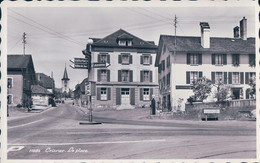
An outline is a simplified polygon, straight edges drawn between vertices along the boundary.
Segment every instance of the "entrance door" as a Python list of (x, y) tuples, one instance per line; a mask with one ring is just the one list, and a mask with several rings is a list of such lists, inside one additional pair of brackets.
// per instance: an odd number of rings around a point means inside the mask
[(240, 99), (240, 96), (241, 88), (233, 88), (232, 91), (233, 95), (233, 99)]
[(129, 105), (130, 103), (130, 93), (129, 88), (122, 88), (121, 91), (121, 104), (125, 105), (123, 104), (125, 104)]

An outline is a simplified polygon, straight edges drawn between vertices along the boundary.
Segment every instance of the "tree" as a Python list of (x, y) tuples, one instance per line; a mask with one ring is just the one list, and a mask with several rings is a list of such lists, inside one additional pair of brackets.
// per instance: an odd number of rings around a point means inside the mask
[(201, 77), (203, 78), (200, 78), (193, 82), (193, 90), (195, 98), (203, 101), (204, 100), (208, 97), (211, 92), (211, 81), (205, 77)]
[(222, 80), (218, 80), (217, 82), (218, 83), (214, 85), (217, 89), (217, 90), (214, 95), (214, 98), (217, 98), (217, 102), (222, 102), (228, 99), (229, 97), (229, 90), (230, 90), (229, 86), (228, 86), (224, 84), (223, 84)]
[(249, 80), (251, 81), (249, 81), (250, 89), (249, 94), (251, 98), (255, 98), (256, 90), (256, 81), (255, 77)]

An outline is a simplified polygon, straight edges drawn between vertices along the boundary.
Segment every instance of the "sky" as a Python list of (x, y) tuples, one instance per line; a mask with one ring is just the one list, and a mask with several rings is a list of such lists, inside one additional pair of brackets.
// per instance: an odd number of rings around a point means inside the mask
[(50, 76), (52, 71), (54, 78), (56, 87), (61, 89), (61, 79), (63, 76), (65, 66), (67, 67), (68, 75), (70, 79), (70, 88), (74, 89), (76, 84), (80, 83), (83, 79), (87, 77), (87, 70), (72, 69), (68, 66), (71, 64), (69, 60), (75, 57), (84, 57), (82, 51), (86, 46), (88, 39), (92, 37), (97, 38), (103, 38), (108, 35), (113, 33), (121, 28), (142, 39), (148, 41), (154, 41), (157, 45), (161, 34), (174, 35), (174, 17), (176, 14), (177, 20), (177, 36), (200, 36), (200, 22), (208, 22), (210, 26), (210, 37), (233, 37), (233, 27), (239, 26), (239, 22), (243, 17), (247, 17), (247, 24), (248, 28), (247, 33), (248, 37), (255, 37), (254, 8), (246, 7), (208, 7), (186, 7), (176, 8), (172, 7), (154, 8), (148, 7), (144, 8), (138, 7), (121, 7), (115, 8), (109, 7), (105, 8), (97, 7), (66, 7), (61, 8), (53, 7), (49, 8), (45, 7), (33, 7), (27, 8), (17, 7), (15, 8), (8, 8), (7, 23), (7, 48), (8, 54), (23, 54), (22, 34), (26, 32), (26, 48), (25, 53), (32, 55), (36, 72), (43, 73)]

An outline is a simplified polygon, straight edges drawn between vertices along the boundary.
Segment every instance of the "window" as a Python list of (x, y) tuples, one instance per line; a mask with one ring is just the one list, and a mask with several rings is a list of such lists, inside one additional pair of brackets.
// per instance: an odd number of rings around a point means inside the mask
[(256, 78), (255, 73), (256, 72), (250, 72), (249, 75), (249, 83), (253, 82), (253, 80), (254, 82)]
[(132, 46), (133, 43), (132, 40), (119, 40), (118, 42), (119, 46)]
[(195, 82), (198, 78), (198, 72), (190, 72), (190, 83), (191, 83)]
[(8, 81), (7, 88), (12, 88), (13, 86), (13, 78), (8, 78)]
[(202, 54), (192, 54), (188, 53), (187, 56), (187, 64), (192, 65), (201, 65), (202, 63)]
[(232, 77), (232, 83), (235, 84), (239, 84), (239, 72), (233, 72)]
[(166, 51), (166, 45), (163, 45), (163, 55)]
[(129, 55), (122, 55), (122, 63), (127, 64), (129, 63)]
[(161, 65), (162, 65), (162, 69), (160, 69), (164, 71), (165, 69), (165, 60), (162, 60)]
[(121, 46), (126, 46), (126, 40), (119, 40), (118, 44)]
[(215, 65), (226, 65), (227, 63), (227, 55), (225, 54), (212, 54), (212, 64)]
[(101, 88), (101, 94), (100, 92), (101, 96), (101, 100), (107, 100), (107, 89), (105, 88)]
[(129, 54), (131, 53), (123, 53), (119, 55), (118, 56), (118, 63), (125, 64), (132, 64), (132, 55)]
[(7, 102), (8, 104), (12, 104), (13, 102), (13, 95), (12, 94), (8, 94), (7, 97)]
[(151, 71), (143, 71), (143, 77), (144, 81), (143, 79), (144, 82), (149, 82), (150, 80), (149, 76), (150, 72)]
[(167, 68), (170, 67), (170, 54), (167, 58)]
[(149, 101), (150, 100), (149, 89), (150, 88), (144, 88), (143, 91), (143, 100), (146, 101), (146, 100)]
[(105, 63), (107, 62), (107, 55), (106, 54), (102, 54), (101, 56), (100, 54), (100, 62)]
[(215, 77), (216, 81), (217, 82), (223, 82), (223, 73), (221, 72), (216, 72), (216, 79)]
[(105, 70), (101, 70), (100, 73), (100, 81), (107, 81), (107, 71)]
[(250, 67), (255, 67), (255, 54), (249, 54), (249, 63)]
[(98, 70), (97, 71), (97, 81), (100, 82), (100, 81), (103, 82), (110, 82), (110, 70), (106, 69), (100, 69)]
[(240, 62), (240, 58), (239, 54), (233, 54), (232, 57), (232, 62), (233, 66), (239, 66)]
[(145, 55), (144, 57), (143, 55), (143, 64), (150, 64), (150, 56)]
[(121, 76), (122, 78), (121, 77), (122, 81), (129, 81), (129, 70), (122, 70), (121, 72)]
[(170, 73), (168, 73), (167, 76), (167, 84), (169, 87), (170, 83)]

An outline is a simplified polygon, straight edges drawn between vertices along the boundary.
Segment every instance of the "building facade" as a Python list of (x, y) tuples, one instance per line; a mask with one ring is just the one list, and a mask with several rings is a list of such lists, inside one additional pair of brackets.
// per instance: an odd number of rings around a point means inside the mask
[(158, 89), (157, 68), (154, 67), (156, 55), (157, 47), (152, 41), (145, 41), (121, 29), (101, 39), (93, 38), (93, 44), (87, 46), (86, 51), (91, 51), (91, 59), (92, 63), (95, 62), (109, 63), (110, 67), (98, 68), (92, 68), (90, 74), (90, 81), (96, 81), (96, 95), (94, 99), (94, 103), (95, 107), (105, 107), (121, 109), (126, 109), (151, 105), (150, 101), (153, 95), (158, 94)]
[(205, 77), (211, 80), (212, 84), (212, 93), (205, 101), (215, 101), (214, 94), (216, 87), (213, 86), (220, 82), (221, 82), (229, 87), (232, 99), (244, 99), (249, 98), (250, 79), (251, 80), (255, 79), (255, 38), (247, 38), (246, 29), (246, 20), (244, 17), (240, 22), (240, 33), (241, 37), (239, 37), (239, 27), (234, 27), (234, 38), (228, 38), (210, 37), (210, 25), (206, 22), (200, 23), (201, 31), (201, 37), (176, 36), (161, 35), (159, 40), (158, 51), (156, 61), (156, 66), (160, 69), (158, 70), (160, 93), (160, 97), (163, 109), (167, 111), (172, 110), (184, 110), (188, 98), (193, 95), (192, 85), (195, 80), (201, 77)]
[(7, 94), (8, 92), (7, 100), (8, 98), (8, 104), (12, 106), (12, 105), (15, 106), (19, 104), (23, 106), (25, 102), (27, 102), (31, 100), (31, 85), (32, 85), (36, 84), (36, 80), (34, 67), (32, 57), (31, 55), (8, 55), (7, 58), (7, 71), (8, 89)]

